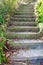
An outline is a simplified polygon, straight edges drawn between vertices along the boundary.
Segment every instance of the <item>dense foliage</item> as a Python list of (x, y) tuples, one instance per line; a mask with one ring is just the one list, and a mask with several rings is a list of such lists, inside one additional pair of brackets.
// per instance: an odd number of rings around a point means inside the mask
[(43, 23), (43, 0), (38, 0), (36, 7), (38, 18), (38, 22)]
[(4, 47), (6, 50), (7, 48), (5, 44), (6, 40), (5, 35), (5, 29), (3, 25), (1, 25), (0, 28), (0, 64), (3, 62), (7, 62), (7, 60), (4, 53), (4, 49), (3, 51)]
[(0, 12), (1, 16), (5, 18), (7, 22), (9, 20), (12, 15), (13, 13), (14, 15), (14, 13), (19, 6), (19, 4), (20, 0), (1, 0), (0, 3)]
[(6, 59), (3, 48), (6, 48), (7, 49), (5, 45), (7, 39), (6, 38), (5, 36), (6, 32), (5, 34), (6, 30), (7, 25), (6, 24), (7, 20), (9, 20), (12, 15), (13, 13), (14, 15), (14, 13), (19, 6), (18, 3), (21, 1), (19, 0), (0, 0), (0, 64), (7, 61), (6, 60)]

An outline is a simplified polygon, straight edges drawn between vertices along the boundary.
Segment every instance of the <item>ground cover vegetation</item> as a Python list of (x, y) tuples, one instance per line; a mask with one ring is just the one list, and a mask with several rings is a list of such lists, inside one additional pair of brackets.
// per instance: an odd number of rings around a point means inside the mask
[(5, 36), (6, 35), (7, 23), (9, 23), (10, 18), (12, 15), (13, 14), (17, 11), (16, 10), (19, 6), (20, 0), (0, 0), (0, 64), (4, 63), (2, 62), (7, 62), (7, 58), (5, 57), (4, 48), (7, 49), (8, 49), (6, 46), (6, 42), (7, 40)]
[(40, 24), (38, 24), (40, 28), (40, 31), (42, 31), (43, 27), (43, 0), (37, 0), (35, 7), (35, 13), (37, 17), (37, 20), (36, 21)]

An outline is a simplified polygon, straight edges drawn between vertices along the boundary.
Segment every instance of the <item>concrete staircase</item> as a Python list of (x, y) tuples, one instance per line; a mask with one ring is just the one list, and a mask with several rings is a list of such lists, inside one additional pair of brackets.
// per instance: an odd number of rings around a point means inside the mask
[[(21, 5), (20, 8), (17, 10), (17, 12), (11, 17), (11, 20), (7, 30), (8, 29), (6, 33), (6, 37), (7, 37), (7, 39), (9, 39), (12, 40), (12, 43), (15, 47), (20, 47), (20, 48), (22, 47), (22, 48), (36, 48), (37, 46), (42, 46), (43, 45), (43, 41), (39, 39), (41, 39), (42, 36), (43, 36), (43, 33), (38, 31), (40, 31), (40, 28), (36, 25), (39, 24), (35, 21), (36, 20), (36, 17), (34, 13), (34, 4), (36, 3), (34, 1), (32, 2), (33, 4), (30, 3), (26, 5)], [(19, 62), (20, 61), (20, 58), (15, 60), (14, 58), (12, 59), (13, 60), (13, 62), (16, 62), (16, 61)], [(18, 65), (21, 65), (21, 64), (18, 64)], [(36, 47), (35, 46), (36, 46)], [(25, 58), (26, 59), (26, 58)], [(22, 59), (23, 60), (23, 59)], [(24, 60), (25, 61), (25, 60)], [(14, 64), (13, 64), (14, 65)], [(17, 65), (17, 64), (16, 65)], [(23, 65), (23, 64), (22, 65)], [(25, 65), (25, 64), (24, 65)]]
[(35, 2), (33, 2), (34, 4), (29, 3), (31, 4), (21, 5), (20, 7), (17, 11), (11, 18), (10, 25), (9, 23), (8, 29), (6, 35), (7, 38), (10, 39), (15, 39), (13, 40), (18, 39), (25, 39), (23, 40), (27, 39), (31, 39), (29, 40), (34, 39), (40, 39), (41, 38), (43, 34), (38, 32), (40, 31), (40, 28), (36, 25), (39, 24), (35, 21), (36, 19), (36, 17), (34, 13), (34, 7)]

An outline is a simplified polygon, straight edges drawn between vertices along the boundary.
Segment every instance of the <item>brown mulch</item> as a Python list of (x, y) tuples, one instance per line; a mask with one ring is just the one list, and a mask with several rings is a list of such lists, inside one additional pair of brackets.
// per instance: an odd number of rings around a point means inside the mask
[(8, 60), (8, 62), (7, 64), (1, 64), (4, 65), (14, 65), (10, 63), (13, 61), (9, 61), (10, 60), (10, 56), (14, 53), (14, 54), (18, 54), (17, 53), (19, 50), (19, 48), (15, 48), (10, 45), (6, 42), (6, 44), (5, 44), (8, 49), (4, 49), (4, 51), (5, 55)]

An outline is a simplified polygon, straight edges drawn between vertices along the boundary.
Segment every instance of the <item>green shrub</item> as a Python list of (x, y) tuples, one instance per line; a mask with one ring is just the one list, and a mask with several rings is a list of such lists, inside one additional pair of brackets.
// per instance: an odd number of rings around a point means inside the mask
[(7, 20), (10, 20), (10, 16), (11, 18), (12, 14), (14, 14), (14, 13), (19, 6), (18, 3), (21, 1), (19, 0), (1, 0), (0, 3), (0, 38), (2, 38), (2, 41), (0, 41), (0, 64), (2, 64), (2, 63), (7, 61), (6, 57), (5, 56), (3, 48), (6, 48), (7, 49), (5, 45), (6, 41), (6, 39), (5, 35), (6, 33), (5, 34), (6, 31), (6, 17), (7, 15)]
[(0, 28), (0, 40), (1, 38), (0, 43), (0, 63), (1, 65), (4, 61), (6, 64), (7, 60), (5, 56), (4, 51), (3, 49), (6, 48), (7, 49), (7, 47), (5, 45), (6, 41), (5, 34), (4, 30), (5, 32), (5, 29), (3, 25), (1, 25)]
[(38, 22), (43, 23), (43, 0), (38, 0), (38, 2), (36, 8), (38, 16)]
[[(3, 18), (4, 16), (4, 19), (7, 23), (8, 21), (7, 25), (9, 22), (11, 17), (16, 11), (16, 10), (19, 6), (19, 2), (22, 0), (1, 0), (0, 3), (0, 13)], [(1, 20), (1, 22), (2, 22), (2, 21)]]
[(7, 14), (11, 14), (15, 12), (17, 10), (15, 9), (19, 7), (19, 4), (17, 4), (21, 1), (19, 0), (2, 0), (0, 6), (1, 4), (1, 13), (6, 13), (7, 11)]
[[(6, 41), (4, 37), (3, 37), (1, 42), (0, 43), (0, 64), (4, 63), (2, 62), (7, 62), (7, 58), (5, 56), (3, 48), (6, 48), (5, 44), (5, 40)], [(0, 34), (3, 35), (3, 33)]]
[(4, 15), (3, 17), (0, 13), (0, 25), (5, 23), (5, 22)]

